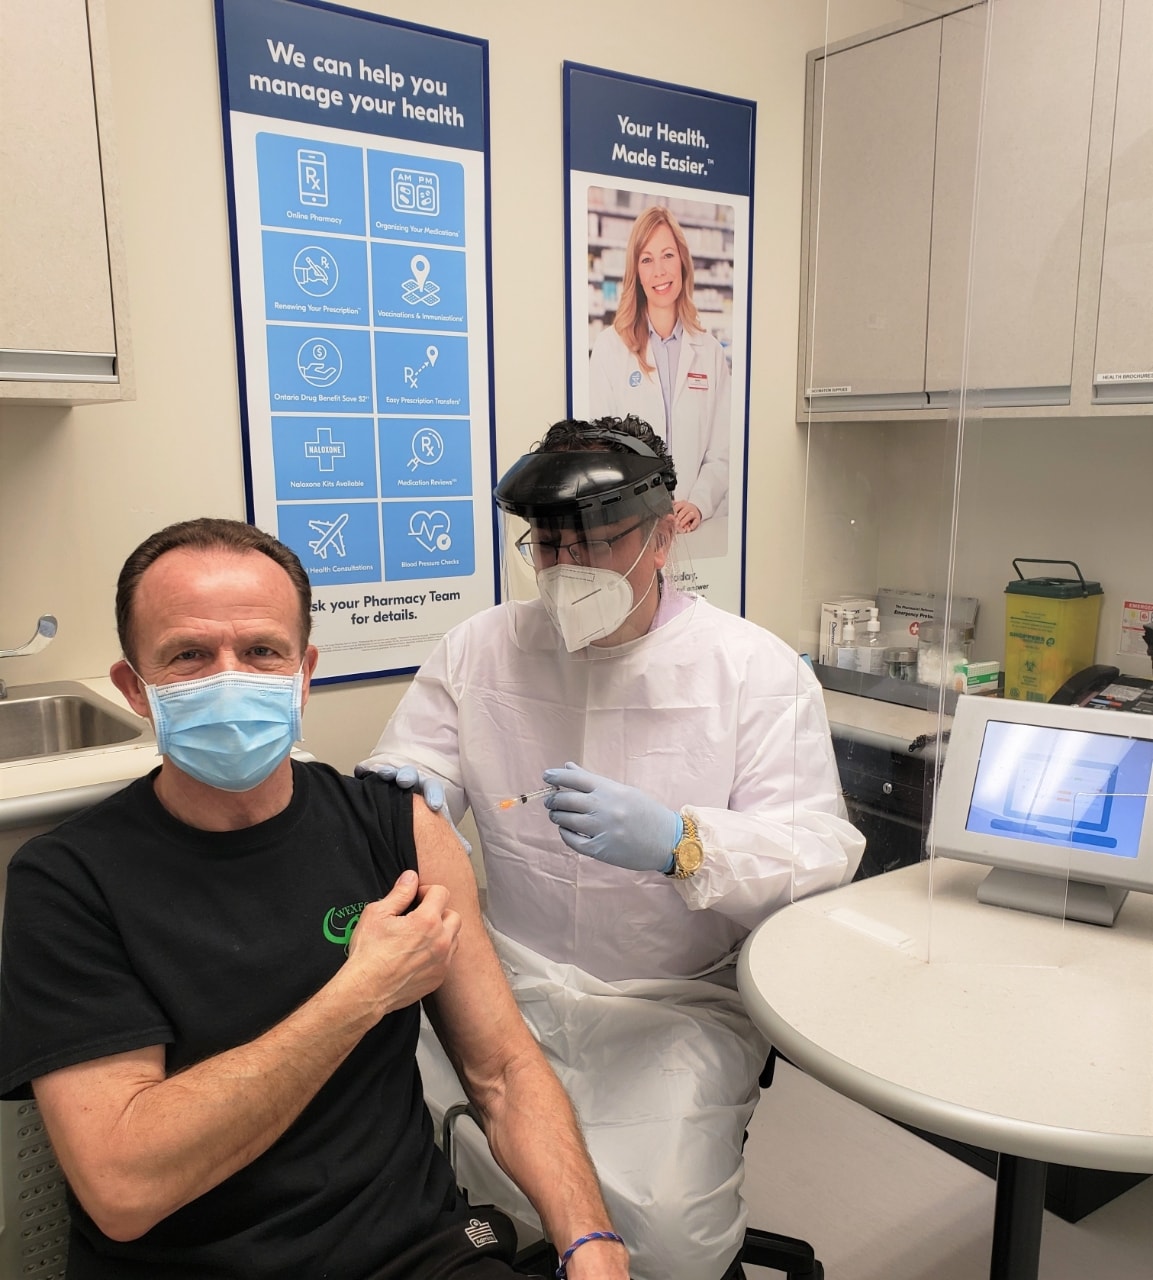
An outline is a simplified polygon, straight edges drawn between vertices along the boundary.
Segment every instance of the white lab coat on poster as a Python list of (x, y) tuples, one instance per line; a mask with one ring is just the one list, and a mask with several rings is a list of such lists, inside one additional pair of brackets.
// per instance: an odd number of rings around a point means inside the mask
[(590, 356), (589, 411), (592, 418), (633, 414), (649, 424), (667, 444), (679, 476), (674, 498), (696, 504), (704, 521), (727, 511), (730, 480), (731, 422), (731, 376), (723, 348), (711, 334), (684, 332), (671, 405), (671, 424), (667, 423), (663, 395), (650, 344), (646, 357), (652, 372), (646, 374), (614, 328), (607, 328), (598, 336)]
[[(735, 954), (750, 929), (789, 899), (836, 886), (853, 876), (865, 841), (846, 819), (820, 687), (795, 652), (770, 633), (697, 597), (648, 634), (620, 646), (567, 652), (539, 601), (512, 602), (484, 611), (449, 631), (415, 677), (367, 764), (411, 764), (444, 780), (450, 811), (457, 820), (471, 804), (484, 858), (489, 924), (522, 1012), (566, 1087), (581, 1118), (614, 1221), (627, 1239), (635, 1280), (716, 1280), (739, 1247), (745, 1217), (740, 1198), (742, 1137), (756, 1099), (766, 1046), (742, 1008), (731, 971)], [(505, 810), (499, 801), (539, 787), (543, 769), (570, 761), (631, 786), (696, 820), (706, 857), (698, 874), (684, 880), (621, 868), (570, 852), (539, 799)], [(421, 1061), (433, 1114), (460, 1098), (459, 1086), (438, 1099), (444, 1064), (425, 1040)], [(479, 1185), (475, 1166), (466, 1180), (473, 1195), (507, 1204), (498, 1186)]]

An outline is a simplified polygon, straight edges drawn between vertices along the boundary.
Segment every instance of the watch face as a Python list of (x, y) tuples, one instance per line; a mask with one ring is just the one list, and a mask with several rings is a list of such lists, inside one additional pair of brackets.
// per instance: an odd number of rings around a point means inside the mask
[(691, 875), (697, 871), (703, 862), (703, 848), (697, 840), (683, 840), (677, 851), (677, 867), (683, 876)]

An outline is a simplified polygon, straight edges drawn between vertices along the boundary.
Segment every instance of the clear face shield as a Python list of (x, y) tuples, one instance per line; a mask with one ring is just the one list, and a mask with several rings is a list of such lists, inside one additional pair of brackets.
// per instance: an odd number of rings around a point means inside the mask
[(648, 631), (668, 585), (664, 574), (673, 540), (671, 495), (662, 477), (663, 463), (654, 456), (602, 450), (527, 454), (508, 472), (496, 489), (501, 514), (501, 553), (505, 598), (541, 598), (568, 651), (619, 645)]

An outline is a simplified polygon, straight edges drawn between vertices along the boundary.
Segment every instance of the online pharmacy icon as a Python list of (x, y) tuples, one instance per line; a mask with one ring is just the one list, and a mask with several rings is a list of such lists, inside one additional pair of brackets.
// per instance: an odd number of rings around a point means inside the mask
[(314, 297), (322, 297), (328, 295), (335, 289), (339, 279), (339, 272), (337, 264), (330, 252), (316, 245), (307, 245), (296, 254), (293, 264), (293, 273), (295, 281), (299, 288), (307, 294)]
[(328, 203), (327, 166), (327, 159), (323, 152), (309, 149), (299, 149), (297, 154), (298, 193), (301, 204), (317, 207), (326, 207)]
[(391, 172), (392, 204), (394, 211), (402, 213), (417, 213), (429, 216), (438, 216), (440, 212), (440, 193), (438, 174), (406, 168), (394, 167)]

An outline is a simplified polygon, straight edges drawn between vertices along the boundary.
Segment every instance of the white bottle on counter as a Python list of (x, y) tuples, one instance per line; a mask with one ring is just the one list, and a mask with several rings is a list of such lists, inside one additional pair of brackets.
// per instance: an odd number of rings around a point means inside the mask
[(857, 668), (861, 671), (869, 674), (884, 675), (887, 670), (884, 654), (885, 650), (880, 634), (879, 608), (871, 607), (868, 611), (868, 619), (865, 624), (865, 638), (858, 644), (856, 652)]
[(836, 664), (839, 669), (857, 669), (857, 651), (854, 620), (856, 615), (844, 610), (842, 614), (841, 630), (836, 649)]

